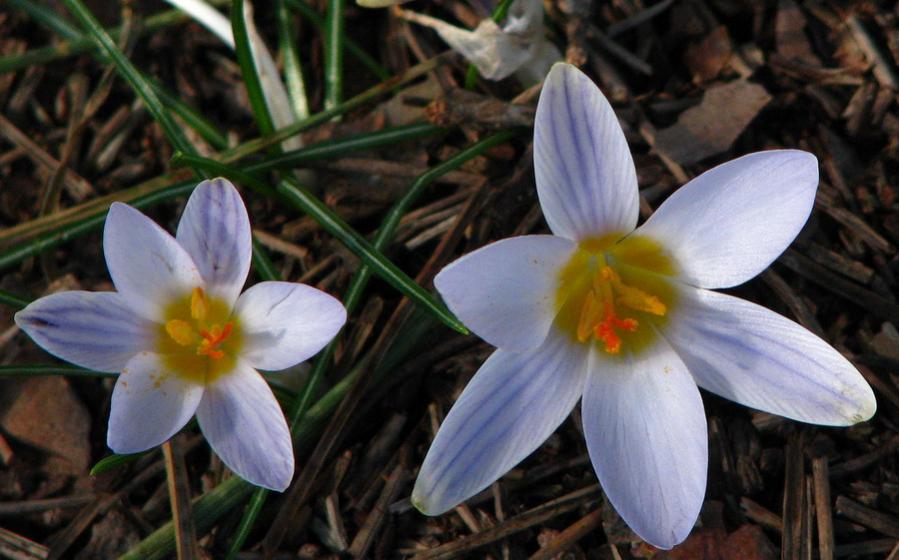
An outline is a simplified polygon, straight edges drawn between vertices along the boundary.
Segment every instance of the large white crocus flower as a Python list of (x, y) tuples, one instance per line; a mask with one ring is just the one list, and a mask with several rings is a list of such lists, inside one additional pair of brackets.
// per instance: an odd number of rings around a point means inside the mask
[(310, 358), (332, 339), (347, 319), (340, 301), (308, 285), (284, 282), (262, 282), (241, 293), (251, 262), (251, 231), (247, 211), (237, 190), (227, 180), (219, 179), (200, 183), (190, 197), (174, 237), (131, 206), (113, 203), (104, 226), (104, 253), (116, 292), (67, 291), (40, 298), (15, 315), (15, 321), (33, 340), (53, 355), (83, 367), (108, 372), (121, 372), (113, 391), (106, 443), (116, 453), (137, 453), (166, 442), (196, 414), (201, 429), (213, 449), (228, 467), (250, 483), (280, 491), (289, 485), (295, 468), (291, 437), (282, 411), (270, 388), (257, 370), (281, 370)]
[(799, 325), (758, 305), (709, 289), (731, 287), (749, 280), (768, 266), (797, 235), (811, 212), (818, 180), (817, 160), (809, 152), (781, 150), (753, 153), (709, 170), (677, 191), (639, 229), (637, 176), (626, 141), (610, 104), (587, 77), (571, 65), (556, 64), (546, 79), (537, 110), (534, 143), (535, 170), (540, 203), (553, 235), (531, 235), (498, 241), (461, 258), (443, 269), (434, 282), (451, 309), (477, 334), (498, 348), (475, 375), (445, 419), (422, 466), (412, 494), (413, 504), (427, 514), (441, 514), (484, 488), (536, 449), (564, 420), (580, 398), (588, 453), (605, 493), (625, 521), (648, 543), (667, 549), (687, 538), (703, 502), (707, 471), (707, 426), (698, 386), (745, 405), (802, 421), (827, 425), (850, 425), (870, 418), (877, 408), (873, 393), (856, 368), (832, 347)]

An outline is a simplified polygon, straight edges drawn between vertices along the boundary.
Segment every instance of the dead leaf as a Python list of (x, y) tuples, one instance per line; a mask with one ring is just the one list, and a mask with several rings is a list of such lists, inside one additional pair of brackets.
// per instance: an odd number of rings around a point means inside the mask
[(684, 55), (684, 62), (693, 74), (693, 82), (700, 83), (714, 79), (726, 66), (732, 54), (731, 41), (730, 36), (725, 26), (721, 25), (714, 28), (707, 36), (697, 43), (691, 43), (686, 49)]
[(772, 98), (762, 86), (743, 80), (738, 80), (733, 82), (707, 89), (701, 103), (684, 111), (679, 117), (676, 124), (658, 132), (654, 140), (654, 146), (657, 151), (681, 164), (691, 164), (728, 150), (736, 139)]
[(63, 458), (70, 464), (72, 474), (82, 474), (89, 468), (91, 459), (89, 436), (91, 420), (87, 410), (66, 379), (62, 377), (34, 377), (22, 383), (17, 394), (8, 405), (5, 411), (0, 411), (0, 426), (10, 435), (28, 444)]

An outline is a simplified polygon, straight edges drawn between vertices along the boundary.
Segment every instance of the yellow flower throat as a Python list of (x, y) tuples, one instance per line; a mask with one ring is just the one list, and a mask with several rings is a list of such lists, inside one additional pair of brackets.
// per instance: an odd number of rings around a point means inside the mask
[(187, 297), (179, 299), (165, 309), (165, 319), (158, 334), (158, 347), (167, 368), (179, 376), (198, 383), (210, 382), (233, 369), (243, 337), (239, 324), (231, 316), (229, 307), (222, 300), (208, 297), (202, 288), (196, 287)]
[(625, 350), (634, 353), (647, 346), (655, 336), (655, 326), (661, 326), (666, 322), (675, 299), (670, 277), (674, 274), (674, 265), (659, 244), (647, 237), (631, 236), (620, 240), (620, 235), (614, 234), (598, 238), (593, 238), (580, 242), (578, 249), (561, 271), (556, 296), (558, 312), (556, 324), (580, 343), (594, 343), (607, 354), (616, 355)]

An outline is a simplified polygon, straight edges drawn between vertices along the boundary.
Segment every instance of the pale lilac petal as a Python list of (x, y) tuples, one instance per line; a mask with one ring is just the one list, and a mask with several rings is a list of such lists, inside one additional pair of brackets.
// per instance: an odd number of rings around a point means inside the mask
[(760, 273), (783, 252), (799, 233), (811, 212), (818, 183), (818, 164), (814, 155), (798, 150), (773, 150), (750, 154), (715, 167), (694, 179), (671, 195), (637, 232), (659, 241), (672, 253), (686, 282), (704, 288), (723, 288), (741, 284)]
[(635, 356), (623, 356), (619, 359), (611, 359), (596, 349), (591, 355), (590, 368), (582, 404), (583, 423), (589, 454), (603, 489), (610, 501), (626, 523), (642, 538), (656, 547), (668, 549), (684, 540), (690, 532), (698, 516), (705, 493), (708, 457), (706, 420), (699, 391), (683, 363), (663, 339)]
[(577, 245), (568, 239), (546, 235), (534, 235), (506, 239), (490, 244), (464, 256), (445, 267), (434, 279), (435, 286), (451, 310), (476, 334), (494, 346), (512, 350), (525, 350), (537, 347), (542, 343), (557, 313), (556, 295), (561, 269), (577, 249)]
[(457, 505), (491, 484), (540, 446), (565, 419), (581, 395), (586, 371), (586, 346), (573, 344), (566, 335), (553, 330), (540, 348), (520, 353), (500, 349), (493, 353), (477, 372), (443, 422), (419, 472), (412, 495), (412, 503), (427, 515), (438, 515)]
[(195, 412), (203, 394), (203, 386), (185, 379), (167, 370), (158, 354), (147, 352), (141, 352), (128, 362), (118, 378), (113, 391), (107, 436), (107, 444), (115, 453), (124, 454), (141, 452), (161, 444), (168, 440), (188, 422)]
[(197, 410), (197, 418), (201, 429), (213, 450), (232, 471), (252, 484), (282, 492), (290, 483), (294, 470), (294, 458), (290, 433), (283, 413), (269, 386), (258, 372), (245, 363), (239, 362), (234, 371), (218, 379), (208, 386)]
[(263, 282), (253, 286), (241, 295), (234, 311), (245, 338), (241, 357), (254, 367), (265, 370), (281, 370), (311, 358), (331, 341), (346, 321), (346, 311), (341, 302), (324, 292), (304, 284), (284, 282)]
[(171, 235), (137, 210), (125, 204), (116, 202), (111, 205), (105, 224), (104, 235), (104, 250), (107, 266), (114, 285), (128, 306), (141, 316), (154, 321), (163, 321), (165, 306), (188, 294), (194, 288), (203, 285), (201, 276), (190, 256)]
[(627, 234), (637, 223), (639, 199), (635, 167), (624, 135), (613, 109), (595, 84), (574, 66), (558, 62), (553, 66), (544, 83), (537, 110), (534, 135), (534, 160), (537, 190), (542, 210), (551, 230), (557, 235), (578, 241), (611, 233)]
[(871, 388), (853, 365), (830, 345), (799, 325), (768, 309), (738, 298), (705, 290), (684, 288), (678, 300), (678, 310), (665, 334), (700, 386), (714, 393), (747, 406), (801, 421), (824, 425), (846, 426), (869, 419), (876, 411), (876, 401)]
[(114, 292), (67, 291), (54, 294), (36, 300), (15, 315), (15, 322), (24, 331), (43, 349), (57, 357), (85, 368), (108, 372), (120, 372), (129, 360), (142, 350), (147, 350), (153, 345), (156, 325), (136, 315), (123, 301), (120, 295)]
[(252, 250), (251, 230), (246, 208), (238, 192), (230, 182), (221, 178), (201, 182), (195, 189), (189, 199), (177, 229), (176, 239), (192, 258), (205, 282), (207, 294), (223, 299), (230, 308), (237, 299), (246, 280), (250, 266)]

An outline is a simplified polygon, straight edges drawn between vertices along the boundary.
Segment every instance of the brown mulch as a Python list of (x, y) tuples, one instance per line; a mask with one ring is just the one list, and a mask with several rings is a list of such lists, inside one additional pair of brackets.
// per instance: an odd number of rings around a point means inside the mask
[[(594, 78), (615, 106), (635, 156), (644, 218), (684, 181), (731, 157), (770, 147), (802, 148), (818, 155), (822, 176), (814, 213), (796, 242), (760, 277), (731, 291), (794, 319), (831, 342), (858, 366), (878, 395), (878, 413), (871, 421), (844, 429), (810, 426), (753, 411), (703, 392), (709, 422), (710, 466), (705, 506), (691, 538), (671, 552), (659, 552), (638, 541), (604, 500), (586, 454), (578, 411), (534, 454), (488, 490), (442, 517), (425, 518), (407, 503), (415, 474), (445, 413), (492, 348), (434, 324), (385, 378), (350, 399), (347, 423), (322, 427), (323, 436), (298, 442), (301, 502), (270, 498), (240, 558), (261, 558), (266, 531), (279, 519), (287, 531), (272, 552), (279, 558), (364, 558), (768, 559), (899, 558), (899, 283), (899, 98), (899, 8), (888, 2), (685, 0), (670, 2), (560, 0), (546, 2), (549, 35), (568, 57)], [(111, 379), (51, 378), (0, 380), (0, 558), (115, 558), (171, 518), (163, 457), (158, 451), (94, 478), (87, 471), (104, 456)], [(9, 228), (37, 218), (46, 197), (48, 214), (137, 184), (170, 170), (171, 146), (126, 85), (95, 59), (85, 54), (0, 76), (0, 227)], [(466, 64), (450, 56), (450, 62), (391, 98), (385, 97), (303, 134), (307, 144), (365, 133), (425, 118), (452, 128), (449, 133), (385, 149), (314, 162), (316, 193), (357, 230), (370, 236), (391, 204), (418, 175), (495, 129), (532, 124), (536, 93), (511, 80), (479, 83), (476, 93), (462, 91)], [(547, 231), (536, 201), (529, 135), (522, 135), (440, 179), (405, 219), (387, 256), (427, 286), (441, 266), (461, 254), (505, 236)], [(195, 24), (178, 24), (131, 41), (130, 58), (240, 142), (257, 136), (233, 54)], [(254, 228), (283, 277), (341, 295), (360, 261), (309, 218), (245, 191)], [(110, 289), (97, 230), (1, 271), (0, 288), (32, 298), (56, 289)], [(408, 333), (407, 304), (387, 285), (375, 279), (346, 333), (325, 384), (330, 388), (359, 363), (374, 370), (397, 333)], [(446, 49), (435, 34), (380, 11), (365, 11), (347, 3), (347, 32), (395, 75)], [(52, 44), (52, 34), (10, 6), (0, 5), (0, 57)], [(224, 470), (193, 427), (179, 437), (194, 497), (218, 485)], [(0, 356), (4, 365), (50, 363), (52, 359), (15, 330), (10, 307), (0, 306)], [(297, 25), (312, 107), (322, 110), (322, 42), (305, 20)], [(202, 556), (223, 558), (242, 511), (239, 507), (198, 538)], [(406, 7), (470, 24), (473, 11), (464, 0), (417, 1)], [(346, 56), (346, 99), (378, 83), (350, 56)], [(149, 209), (148, 214), (173, 232), (184, 200)], [(258, 1), (257, 20), (270, 45), (277, 44), (273, 16)], [(162, 1), (128, 2), (138, 17), (164, 9)], [(119, 18), (112, 2), (92, 2), (110, 24)]]

